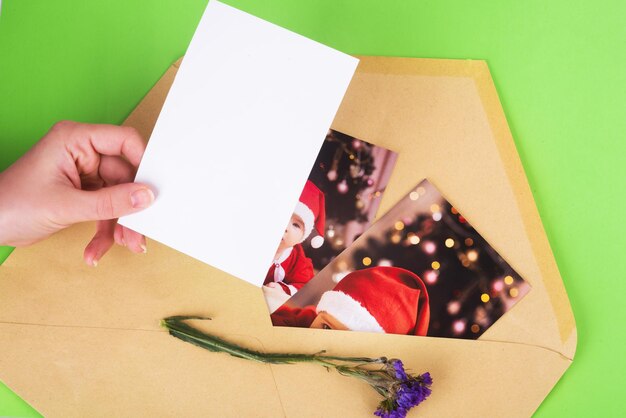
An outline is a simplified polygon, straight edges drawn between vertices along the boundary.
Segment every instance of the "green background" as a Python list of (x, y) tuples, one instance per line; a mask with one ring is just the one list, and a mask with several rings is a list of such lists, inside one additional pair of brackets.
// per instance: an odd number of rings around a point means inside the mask
[[(623, 252), (626, 248), (623, 208), (626, 189), (626, 8), (624, 0), (582, 1), (578, 0), (408, 1), (226, 0), (230, 4), (350, 54), (443, 58), (487, 59), (576, 316), (579, 340), (575, 361), (539, 409), (536, 416), (626, 416), (624, 394), (626, 310), (623, 306), (626, 272)], [(121, 123), (172, 62), (184, 54), (207, 0), (180, 0), (34, 1), (4, 0), (0, 17), (0, 169), (6, 168), (39, 139), (56, 120), (71, 119), (86, 122)], [(38, 413), (0, 383), (0, 415), (37, 417)], [(0, 262), (10, 253), (10, 248), (0, 249)]]

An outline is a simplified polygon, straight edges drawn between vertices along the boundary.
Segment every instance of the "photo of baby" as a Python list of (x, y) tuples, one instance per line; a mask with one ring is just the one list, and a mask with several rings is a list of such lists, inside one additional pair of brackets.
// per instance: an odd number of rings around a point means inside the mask
[(276, 309), (297, 292), (369, 227), (375, 216), (397, 158), (397, 153), (331, 129), (323, 143), (317, 158), (276, 251), (264, 281), (263, 290), (270, 313)]
[(530, 287), (448, 201), (439, 192), (430, 182), (424, 180), (355, 241), (295, 295), (270, 315), (275, 326), (290, 326), (442, 337), (476, 339), (530, 291)]
[(281, 290), (288, 295), (293, 295), (314, 276), (313, 262), (306, 255), (301, 243), (310, 236), (313, 231), (316, 235), (311, 239), (318, 243), (324, 234), (325, 214), (325, 204), (324, 195), (311, 181), (307, 181), (296, 207), (286, 228), (274, 258), (273, 264), (270, 268), (263, 284), (268, 287)]

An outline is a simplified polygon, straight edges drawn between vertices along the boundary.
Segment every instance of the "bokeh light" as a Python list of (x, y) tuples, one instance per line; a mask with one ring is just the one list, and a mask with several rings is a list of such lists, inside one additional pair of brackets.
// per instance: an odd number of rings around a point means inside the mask
[(501, 280), (497, 280), (493, 282), (492, 287), (495, 292), (500, 292), (503, 290), (504, 286), (503, 282)]
[(452, 301), (447, 304), (447, 310), (450, 315), (457, 315), (461, 308), (461, 303), (458, 301)]
[(431, 241), (424, 241), (422, 247), (425, 253), (426, 252), (428, 254), (434, 254), (436, 250), (436, 244)]
[(419, 244), (420, 240), (419, 236), (417, 234), (413, 233), (409, 233), (407, 236), (410, 243), (410, 244), (415, 245)]
[(424, 280), (429, 284), (435, 284), (437, 281), (439, 276), (437, 272), (432, 270), (429, 270), (424, 273)]
[(454, 334), (460, 334), (464, 332), (466, 328), (466, 321), (462, 319), (460, 319), (453, 322), (453, 326), (452, 326)]
[(467, 257), (469, 261), (474, 262), (478, 259), (478, 252), (475, 250), (471, 250), (467, 252)]

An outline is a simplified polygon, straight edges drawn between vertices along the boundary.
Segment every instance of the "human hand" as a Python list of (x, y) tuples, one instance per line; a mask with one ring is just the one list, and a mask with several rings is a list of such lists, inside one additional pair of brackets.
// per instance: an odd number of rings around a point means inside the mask
[(49, 132), (23, 156), (0, 175), (0, 245), (25, 246), (41, 240), (75, 223), (87, 221), (97, 221), (96, 233), (85, 249), (83, 257), (86, 263), (94, 266), (115, 242), (137, 253), (146, 252), (145, 236), (117, 224), (117, 217), (139, 211), (151, 205), (154, 199), (154, 194), (147, 185), (132, 182), (146, 145), (134, 128), (109, 125), (95, 125), (64, 121), (55, 124)]

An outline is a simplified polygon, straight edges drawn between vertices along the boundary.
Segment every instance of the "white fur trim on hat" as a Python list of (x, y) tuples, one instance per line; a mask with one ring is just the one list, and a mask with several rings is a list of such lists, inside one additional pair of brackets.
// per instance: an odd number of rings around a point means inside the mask
[(357, 301), (345, 293), (338, 291), (327, 291), (322, 296), (316, 308), (317, 313), (324, 311), (330, 314), (352, 331), (374, 332), (385, 333), (384, 329), (380, 325), (371, 313)]
[(312, 231), (314, 227), (315, 221), (315, 217), (313, 211), (307, 206), (303, 203), (299, 201), (296, 206), (294, 213), (299, 216), (302, 220), (304, 224), (304, 232), (303, 237), (301, 241), (302, 242), (309, 236)]
[(321, 247), (322, 246), (324, 242), (324, 238), (318, 234), (311, 239), (311, 246), (316, 249)]

